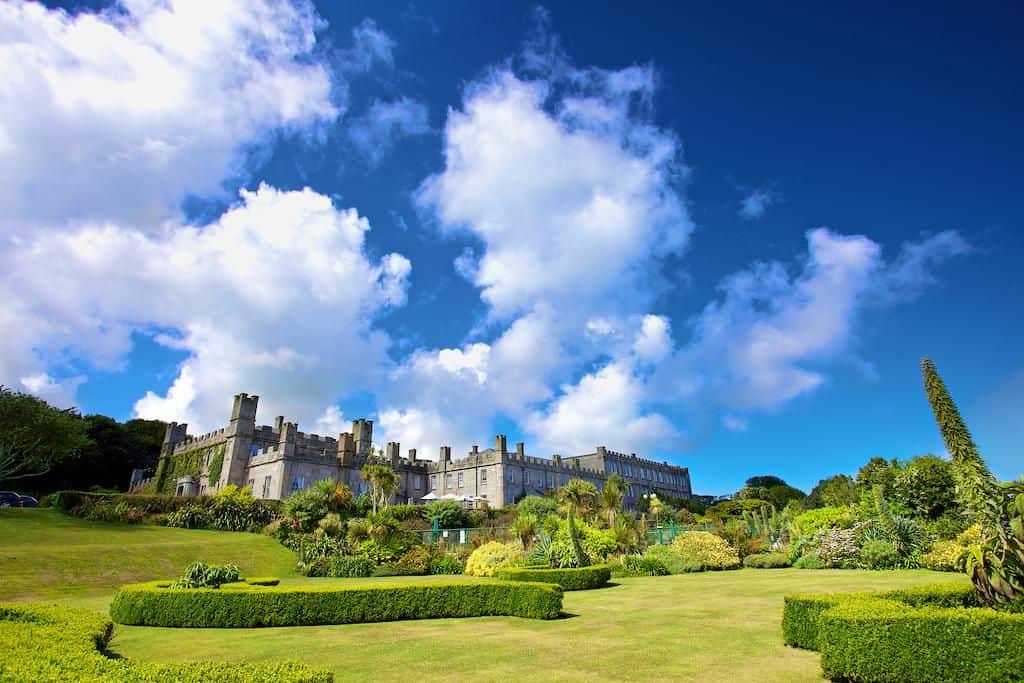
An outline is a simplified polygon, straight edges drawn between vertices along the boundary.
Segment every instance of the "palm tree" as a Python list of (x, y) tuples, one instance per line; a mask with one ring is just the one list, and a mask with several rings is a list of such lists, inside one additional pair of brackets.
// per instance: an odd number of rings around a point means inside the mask
[(536, 535), (539, 524), (538, 518), (535, 515), (529, 514), (518, 516), (511, 525), (510, 529), (520, 540), (525, 550), (528, 549), (533, 540)]
[(592, 483), (579, 479), (571, 479), (559, 492), (559, 496), (566, 507), (570, 539), (577, 557), (579, 566), (589, 566), (589, 559), (581, 546), (575, 522), (576, 514), (584, 513), (593, 508), (597, 495), (597, 489)]
[(600, 492), (599, 499), (601, 511), (606, 517), (609, 528), (614, 528), (617, 514), (621, 511), (625, 484), (624, 480), (617, 474), (612, 474), (606, 481), (604, 487)]
[(370, 489), (373, 513), (377, 513), (379, 508), (386, 508), (391, 497), (398, 489), (400, 481), (397, 473), (390, 466), (366, 464), (361, 471), (362, 478)]

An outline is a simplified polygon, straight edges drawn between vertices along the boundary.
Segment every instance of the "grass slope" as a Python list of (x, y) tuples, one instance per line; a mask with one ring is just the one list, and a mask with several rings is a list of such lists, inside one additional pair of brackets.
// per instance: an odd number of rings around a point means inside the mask
[(236, 564), (248, 575), (286, 575), (294, 570), (295, 556), (271, 538), (256, 534), (187, 530), (141, 525), (126, 525), (88, 522), (69, 517), (55, 510), (0, 508), (0, 600), (57, 600), (62, 603), (90, 607), (104, 611), (117, 587), (125, 583), (177, 576), (188, 563), (201, 559), (211, 562)]
[[(451, 680), (489, 680), (821, 681), (819, 653), (783, 647), (780, 626), (783, 595), (796, 592), (869, 590), (956, 579), (951, 575), (920, 571), (886, 572), (742, 569), (738, 571), (615, 580), (619, 585), (603, 589), (566, 593), (563, 604), (570, 617), (548, 622), (510, 618), (456, 619), (317, 627), (214, 630), (117, 627), (111, 650), (129, 658), (163, 661), (266, 661), (293, 659), (334, 670), (339, 680), (405, 680), (413, 670), (418, 677)], [(190, 560), (234, 561), (250, 574), (280, 574), (286, 583), (402, 582), (409, 579), (311, 580), (288, 574), (293, 558), (270, 539), (252, 535), (82, 523), (45, 511), (0, 511), (0, 595), (20, 599), (47, 597), (104, 610), (119, 582), (171, 576)], [(8, 538), (29, 563), (20, 568)]]

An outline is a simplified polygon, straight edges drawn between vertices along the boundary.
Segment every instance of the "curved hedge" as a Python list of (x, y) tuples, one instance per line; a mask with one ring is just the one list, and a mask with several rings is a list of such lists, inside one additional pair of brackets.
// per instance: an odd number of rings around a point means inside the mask
[(548, 619), (558, 617), (562, 602), (562, 589), (550, 584), (454, 579), (449, 581), (394, 584), (296, 587), (292, 586), (249, 587), (239, 586), (228, 589), (177, 589), (164, 587), (166, 581), (126, 585), (119, 590), (110, 607), (110, 615), (116, 623), (148, 626), (234, 628), (340, 624), (451, 617), (502, 616)]
[(783, 619), (784, 638), (788, 644), (821, 651), (822, 670), (828, 678), (867, 682), (876, 681), (925, 682), (943, 680), (968, 682), (1021, 680), (1024, 669), (1024, 614), (1012, 614), (979, 607), (972, 586), (953, 584), (873, 593), (787, 596)]
[(228, 683), (258, 683), (264, 681), (284, 681), (290, 683), (330, 683), (334, 674), (293, 662), (260, 664), (238, 663), (207, 663), (163, 664), (109, 658), (103, 654), (110, 640), (113, 628), (110, 620), (92, 611), (27, 603), (14, 604), (8, 603), (0, 606), (0, 681), (75, 681), (80, 683), (114, 681), (132, 683), (190, 682), (217, 681)]
[(495, 570), (495, 576), (500, 579), (512, 581), (535, 582), (558, 585), (565, 591), (585, 590), (599, 588), (607, 585), (611, 577), (611, 569), (606, 566), (591, 566), (579, 568), (506, 568)]

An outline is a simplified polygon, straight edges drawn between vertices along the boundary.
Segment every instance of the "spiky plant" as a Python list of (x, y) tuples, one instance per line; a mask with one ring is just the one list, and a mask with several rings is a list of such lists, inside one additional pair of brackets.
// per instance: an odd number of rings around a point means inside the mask
[(578, 566), (585, 566), (589, 565), (589, 559), (582, 547), (579, 538), (575, 520), (578, 515), (583, 514), (592, 509), (597, 497), (597, 488), (589, 482), (579, 479), (572, 479), (563, 487), (559, 491), (559, 496), (566, 508), (569, 534), (573, 548), (578, 560)]
[(1024, 483), (999, 485), (982, 458), (958, 410), (930, 358), (923, 358), (922, 365), (926, 393), (953, 464), (958, 494), (971, 517), (980, 524), (982, 531), (981, 543), (968, 551), (967, 572), (980, 597), (986, 604), (993, 605), (1024, 599)]

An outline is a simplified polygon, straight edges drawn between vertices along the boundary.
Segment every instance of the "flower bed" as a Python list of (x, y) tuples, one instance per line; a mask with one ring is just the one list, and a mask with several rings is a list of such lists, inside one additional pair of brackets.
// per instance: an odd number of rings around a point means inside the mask
[(611, 569), (606, 566), (590, 566), (592, 567), (552, 569), (548, 568), (506, 568), (496, 570), (495, 576), (500, 579), (512, 581), (538, 582), (542, 583), (557, 584), (565, 591), (585, 590), (599, 588), (607, 585), (611, 577)]
[(562, 602), (562, 588), (551, 584), (454, 579), (442, 582), (312, 587), (278, 586), (233, 586), (229, 589), (174, 589), (161, 582), (126, 585), (119, 590), (110, 608), (111, 617), (119, 624), (151, 626), (234, 628), (340, 624), (451, 617), (508, 616), (547, 619), (558, 617)]
[(108, 681), (149, 683), (214, 680), (229, 683), (255, 683), (263, 681), (280, 681), (290, 683), (328, 683), (333, 680), (333, 674), (293, 662), (256, 664), (244, 663), (208, 663), (162, 664), (110, 658), (102, 654), (110, 640), (113, 628), (110, 620), (91, 611), (27, 603), (0, 605), (0, 681)]
[(783, 631), (786, 644), (821, 651), (823, 673), (830, 678), (865, 682), (878, 681), (925, 682), (943, 680), (970, 681), (998, 681), (1019, 680), (1024, 669), (1024, 614), (1012, 614), (979, 607), (972, 586), (953, 584), (874, 593), (788, 596), (785, 601)]

